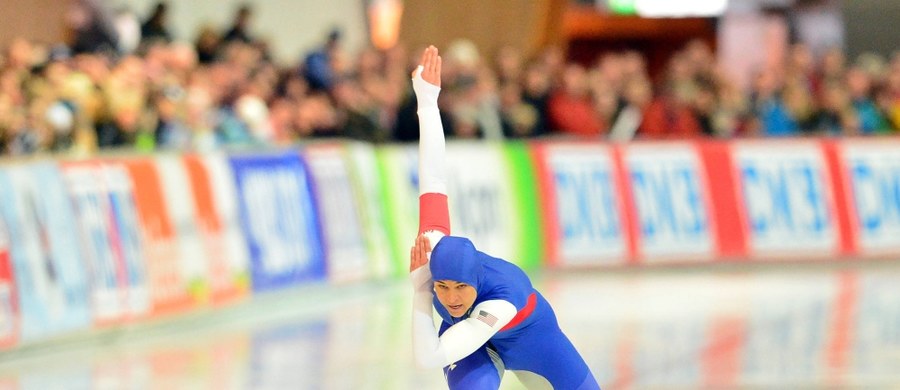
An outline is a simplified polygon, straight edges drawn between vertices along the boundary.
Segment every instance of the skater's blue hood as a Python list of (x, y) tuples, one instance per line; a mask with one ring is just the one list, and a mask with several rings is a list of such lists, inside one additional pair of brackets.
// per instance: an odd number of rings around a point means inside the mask
[(433, 280), (450, 280), (465, 283), (473, 287), (479, 292), (484, 272), (483, 264), (485, 255), (477, 250), (470, 240), (462, 237), (446, 236), (440, 240), (433, 250), (430, 259), (430, 268)]

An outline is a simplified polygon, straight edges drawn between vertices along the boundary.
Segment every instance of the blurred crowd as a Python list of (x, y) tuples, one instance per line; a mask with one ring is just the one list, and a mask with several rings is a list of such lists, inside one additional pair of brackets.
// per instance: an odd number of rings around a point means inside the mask
[[(245, 7), (236, 12), (233, 24), (222, 31), (203, 25), (192, 43), (174, 41), (166, 26), (166, 5), (162, 2), (149, 18), (130, 25), (134, 33), (115, 38), (96, 25), (76, 30), (72, 44), (47, 44), (16, 38), (4, 49), (0, 62), (0, 155), (24, 155), (43, 152), (89, 154), (108, 147), (130, 150), (208, 150), (235, 146), (288, 144), (312, 138), (339, 137), (375, 142), (401, 142), (417, 140), (418, 126), (409, 77), (422, 49), (397, 46), (387, 50), (365, 48), (351, 54), (342, 45), (341, 30), (330, 31), (317, 50), (299, 56), (296, 64), (278, 65), (271, 58), (267, 43), (249, 34), (253, 10)], [(495, 53), (482, 53), (471, 42), (459, 41), (441, 49), (444, 73), (440, 102), (447, 137), (493, 139), (539, 137), (576, 137), (616, 141), (688, 137), (831, 136), (897, 133), (900, 128), (900, 54), (888, 59), (871, 53), (850, 60), (837, 48), (816, 59), (802, 43), (791, 46), (782, 67), (760, 70), (749, 88), (738, 87), (716, 63), (713, 51), (702, 41), (692, 41), (675, 54), (660, 75), (651, 79), (644, 56), (634, 51), (604, 53), (591, 64), (569, 62), (560, 47), (548, 47), (530, 58), (515, 47), (503, 47)]]

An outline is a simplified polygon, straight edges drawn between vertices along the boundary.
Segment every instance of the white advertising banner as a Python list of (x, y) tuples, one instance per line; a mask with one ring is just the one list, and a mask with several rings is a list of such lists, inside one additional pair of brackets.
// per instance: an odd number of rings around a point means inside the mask
[(546, 162), (554, 192), (555, 204), (544, 207), (556, 207), (557, 221), (545, 221), (558, 224), (559, 258), (561, 263), (567, 265), (599, 264), (603, 265), (622, 264), (627, 254), (627, 248), (621, 213), (622, 207), (621, 193), (615, 181), (615, 165), (611, 155), (611, 149), (601, 145), (551, 145), (546, 148)]
[(519, 235), (519, 217), (516, 212), (506, 160), (499, 146), (494, 144), (462, 142), (452, 142), (447, 145), (447, 183), (451, 223), (452, 235), (467, 237), (472, 241), (477, 249), (489, 255), (519, 264), (517, 243)]
[(346, 154), (342, 146), (337, 144), (313, 146), (304, 149), (303, 153), (307, 160), (313, 177), (316, 199), (321, 216), (322, 226), (324, 235), (328, 277), (333, 282), (361, 281), (369, 277), (368, 259), (360, 208), (352, 186)]
[(711, 224), (708, 185), (705, 178), (705, 171), (694, 146), (686, 143), (649, 144), (630, 145), (623, 149), (625, 165), (632, 191), (639, 230), (638, 245), (638, 256), (649, 261), (678, 261), (710, 259), (715, 249)]
[(896, 253), (900, 248), (900, 142), (851, 142), (843, 142), (842, 165), (851, 196), (851, 210), (855, 210), (851, 223), (858, 240), (859, 249), (864, 253)]
[(810, 257), (834, 254), (837, 250), (838, 240), (830, 181), (821, 147), (818, 143), (782, 142), (749, 142), (736, 144), (733, 150), (736, 174), (740, 186), (749, 234), (749, 249), (752, 255), (760, 255), (768, 257), (781, 255)]

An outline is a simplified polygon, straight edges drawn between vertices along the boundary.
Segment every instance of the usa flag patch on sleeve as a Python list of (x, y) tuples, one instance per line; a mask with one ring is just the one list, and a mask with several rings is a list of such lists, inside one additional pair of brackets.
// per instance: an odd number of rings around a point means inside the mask
[(483, 310), (479, 310), (479, 312), (476, 318), (477, 319), (483, 322), (489, 326), (493, 327), (494, 325), (497, 321), (497, 317)]

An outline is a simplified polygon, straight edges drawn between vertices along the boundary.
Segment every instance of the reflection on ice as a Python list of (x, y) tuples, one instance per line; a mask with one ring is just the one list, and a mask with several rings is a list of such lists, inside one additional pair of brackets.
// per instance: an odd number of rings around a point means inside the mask
[[(900, 311), (900, 270), (881, 268), (870, 270), (853, 271), (777, 272), (769, 270), (756, 273), (725, 274), (636, 276), (626, 280), (565, 280), (552, 282), (556, 304), (564, 314), (562, 327), (567, 329), (608, 388), (629, 387), (727, 388), (732, 387), (881, 387), (900, 384)], [(576, 306), (588, 303), (590, 307), (579, 310)], [(579, 300), (578, 296), (592, 298)]]
[[(881, 388), (900, 385), (900, 269), (891, 262), (852, 270), (815, 267), (806, 270), (766, 268), (736, 272), (684, 270), (547, 274), (537, 278), (539, 287), (555, 307), (563, 328), (583, 354), (604, 388), (865, 387)], [(367, 286), (343, 298), (329, 297), (336, 287), (298, 291), (279, 298), (277, 306), (248, 303), (229, 318), (184, 323), (149, 336), (134, 334), (111, 340), (99, 338), (88, 346), (0, 355), (0, 389), (104, 389), (141, 388), (276, 389), (404, 389), (443, 388), (440, 371), (418, 371), (412, 367), (408, 322), (409, 293), (405, 282)], [(505, 378), (504, 389), (520, 387), (511, 374)]]

